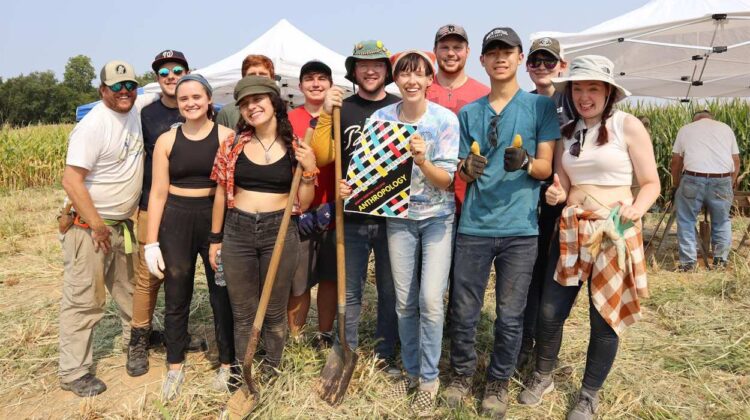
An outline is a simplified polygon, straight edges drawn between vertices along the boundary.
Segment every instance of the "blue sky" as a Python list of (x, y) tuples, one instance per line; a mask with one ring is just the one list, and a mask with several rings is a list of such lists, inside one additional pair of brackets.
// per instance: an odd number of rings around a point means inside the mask
[[(414, 48), (431, 49), (435, 31), (444, 23), (462, 24), (468, 30), (472, 51), (466, 71), (481, 81), (487, 80), (478, 60), (482, 36), (495, 26), (510, 26), (518, 32), (528, 49), (529, 34), (543, 30), (577, 32), (641, 6), (648, 0), (595, 1), (571, 0), (557, 2), (527, 1), (483, 1), (465, 0), (443, 1), (386, 0), (359, 2), (334, 0), (317, 2), (303, 1), (214, 1), (197, 3), (172, 1), (139, 1), (120, 2), (35, 0), (5, 2), (0, 18), (0, 77), (6, 78), (41, 70), (53, 70), (60, 80), (68, 58), (80, 54), (91, 57), (97, 72), (106, 61), (117, 58), (131, 62), (139, 74), (149, 70), (151, 61), (157, 52), (168, 48), (184, 51), (192, 67), (200, 68), (234, 53), (284, 18), (319, 42), (344, 55), (348, 55), (354, 43), (362, 39), (380, 39), (392, 51)], [(525, 73), (518, 76), (522, 86), (529, 88), (531, 84)]]

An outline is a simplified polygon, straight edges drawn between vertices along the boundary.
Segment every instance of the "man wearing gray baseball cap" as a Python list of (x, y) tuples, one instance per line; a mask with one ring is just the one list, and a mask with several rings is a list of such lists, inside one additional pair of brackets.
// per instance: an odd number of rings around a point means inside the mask
[(137, 257), (131, 217), (137, 208), (143, 174), (143, 140), (139, 114), (143, 106), (159, 98), (154, 94), (137, 97), (137, 84), (134, 68), (125, 61), (115, 60), (105, 64), (100, 73), (101, 84), (99, 90), (102, 100), (75, 127), (70, 135), (62, 184), (73, 207), (73, 224), (64, 229), (62, 240), (64, 271), (59, 327), (59, 372), (62, 389), (71, 391), (80, 396), (93, 396), (106, 391), (106, 385), (91, 372), (93, 361), (93, 329), (103, 316), (106, 299), (105, 287), (118, 307), (121, 322), (123, 343), (129, 343), (135, 267)]

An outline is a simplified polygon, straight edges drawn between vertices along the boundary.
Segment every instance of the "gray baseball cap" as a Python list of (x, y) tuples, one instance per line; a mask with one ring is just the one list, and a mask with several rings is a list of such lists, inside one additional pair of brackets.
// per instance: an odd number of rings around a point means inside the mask
[(112, 60), (105, 64), (100, 73), (100, 79), (102, 83), (108, 86), (111, 86), (119, 82), (130, 81), (137, 82), (135, 72), (131, 64), (121, 60)]

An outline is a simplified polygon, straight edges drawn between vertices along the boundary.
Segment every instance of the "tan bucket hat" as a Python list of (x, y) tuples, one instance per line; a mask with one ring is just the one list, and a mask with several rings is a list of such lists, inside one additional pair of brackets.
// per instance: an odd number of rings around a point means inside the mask
[(616, 89), (615, 103), (631, 95), (629, 91), (617, 83), (614, 78), (614, 65), (611, 60), (603, 56), (597, 55), (585, 55), (574, 58), (571, 63), (568, 76), (563, 77), (551, 78), (556, 91), (564, 92), (569, 82), (574, 81), (601, 81), (609, 84)]

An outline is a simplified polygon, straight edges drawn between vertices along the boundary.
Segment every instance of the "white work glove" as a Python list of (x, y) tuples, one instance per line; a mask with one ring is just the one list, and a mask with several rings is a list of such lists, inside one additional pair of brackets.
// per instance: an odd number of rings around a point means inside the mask
[(144, 245), (145, 255), (144, 255), (147, 265), (148, 269), (150, 273), (160, 279), (164, 278), (163, 270), (165, 269), (165, 265), (159, 245), (159, 241), (154, 243)]

